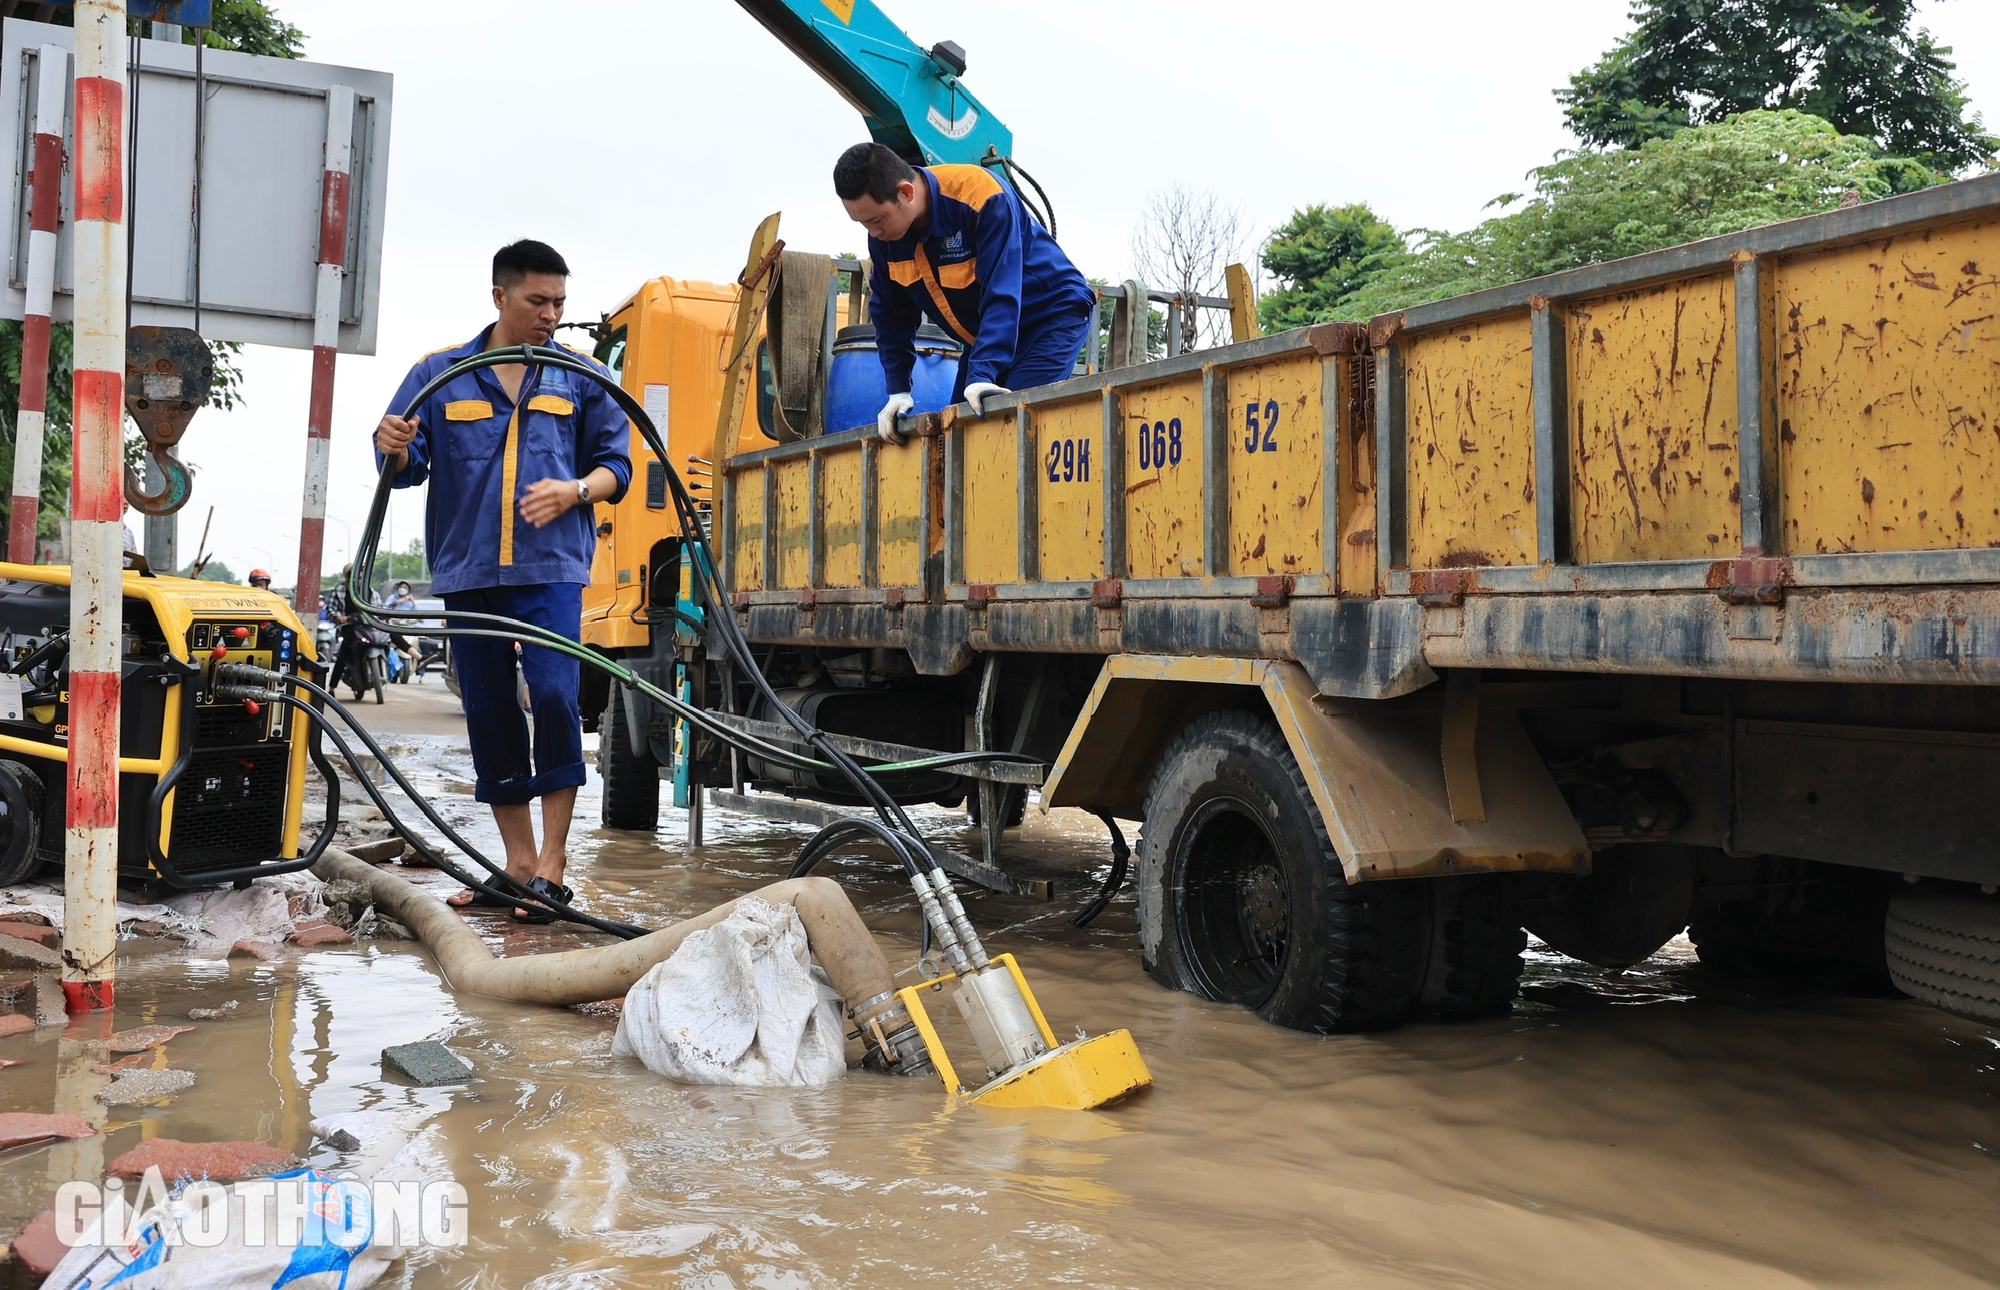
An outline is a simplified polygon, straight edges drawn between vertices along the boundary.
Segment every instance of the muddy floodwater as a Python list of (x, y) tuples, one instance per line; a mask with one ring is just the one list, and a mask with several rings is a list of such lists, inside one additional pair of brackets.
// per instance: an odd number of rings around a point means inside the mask
[[(386, 1284), (431, 1288), (935, 1286), (1993, 1286), (2000, 1271), (2000, 1033), (1902, 1000), (1841, 997), (1719, 979), (1699, 969), (1684, 941), (1622, 975), (1537, 954), (1510, 1018), (1365, 1036), (1306, 1037), (1154, 985), (1140, 968), (1129, 891), (1087, 932), (1067, 925), (1107, 862), (1102, 828), (1087, 815), (1034, 813), (1011, 853), (1068, 876), (1048, 905), (965, 891), (988, 947), (1017, 953), (1059, 1034), (1130, 1027), (1157, 1081), (1152, 1091), (1103, 1113), (1002, 1113), (948, 1104), (939, 1086), (857, 1072), (821, 1091), (680, 1087), (608, 1052), (616, 1018), (452, 995), (414, 943), (379, 940), (255, 961), (196, 961), (166, 942), (135, 940), (119, 966), (118, 1027), (169, 1021), (234, 998), (241, 1006), (170, 1044), (171, 1064), (198, 1072), (196, 1086), (158, 1105), (110, 1109), (104, 1138), (0, 1156), (0, 1217), (15, 1231), (63, 1181), (149, 1137), (263, 1140), (317, 1160), (307, 1121), (328, 1113), (404, 1105), (432, 1110), (439, 1152), (471, 1196), (469, 1247), (417, 1253)], [(656, 838), (578, 830), (571, 878), (589, 908), (661, 926), (781, 876), (806, 830), (710, 813), (707, 846), (688, 851), (683, 813), (666, 811)], [(102, 1083), (50, 1029), (0, 1043), (24, 1064), (0, 1071), (0, 1110), (74, 1110)], [(915, 959), (913, 904), (886, 864), (864, 861), (824, 870), (844, 881), (899, 970)], [(492, 842), (459, 741), (439, 735), (395, 735), (407, 763), (449, 813)], [(440, 1037), (475, 1063), (477, 1084), (426, 1091), (382, 1078), (383, 1046)], [(919, 823), (972, 844), (949, 813), (932, 810)], [(542, 948), (581, 943), (560, 930), (532, 938)], [(595, 822), (595, 785), (583, 790), (579, 818)]]

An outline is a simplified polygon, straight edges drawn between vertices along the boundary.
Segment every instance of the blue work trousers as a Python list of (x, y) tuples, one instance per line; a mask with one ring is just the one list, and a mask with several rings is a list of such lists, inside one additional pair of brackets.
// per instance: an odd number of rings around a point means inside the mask
[[(493, 805), (523, 804), (562, 788), (581, 786), (585, 781), (579, 701), (580, 664), (576, 658), (533, 645), (523, 645), (518, 653), (533, 715), (532, 745), (516, 682), (516, 648), (513, 640), (457, 636), (451, 644), (476, 774), (475, 798)], [(448, 593), (443, 596), (450, 626), (491, 627), (477, 622), (461, 622), (457, 614), (486, 613), (514, 618), (577, 640), (580, 634), (582, 586), (573, 582), (533, 586), (502, 586)]]
[[(1095, 303), (1090, 301), (1073, 314), (1035, 320), (1032, 325), (1024, 320), (1014, 364), (998, 376), (995, 383), (1011, 391), (1025, 390), (1067, 379), (1073, 375), (1095, 312)], [(961, 402), (967, 381), (967, 362), (961, 358), (953, 392), (953, 402)]]

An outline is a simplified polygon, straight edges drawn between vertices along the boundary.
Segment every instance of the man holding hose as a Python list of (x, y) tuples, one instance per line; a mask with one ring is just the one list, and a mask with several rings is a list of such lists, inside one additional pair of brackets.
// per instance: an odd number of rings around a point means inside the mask
[[(377, 465), (394, 462), (398, 489), (428, 483), (425, 541), (433, 572), (432, 588), (452, 614), (484, 613), (520, 619), (576, 641), (596, 540), (593, 503), (618, 501), (631, 479), (629, 421), (602, 387), (561, 370), (511, 363), (462, 374), (435, 391), (408, 420), (399, 415), (425, 383), (459, 360), (487, 350), (524, 344), (549, 345), (563, 314), (569, 269), (560, 255), (542, 242), (523, 240), (502, 248), (492, 260), (492, 297), (498, 318), (470, 342), (428, 354), (411, 369), (374, 434)], [(528, 644), (518, 653), (533, 713), (532, 739), (517, 696), (513, 640), (458, 636), (452, 645), (476, 773), (475, 798), (490, 805), (505, 848), (508, 874), (538, 894), (567, 902), (566, 845), (577, 788), (584, 782), (577, 659)], [(537, 905), (513, 908), (516, 921), (546, 923), (555, 916)], [(456, 906), (511, 903), (466, 890), (451, 900)], [(528, 803), (542, 801), (542, 837), (538, 847)]]

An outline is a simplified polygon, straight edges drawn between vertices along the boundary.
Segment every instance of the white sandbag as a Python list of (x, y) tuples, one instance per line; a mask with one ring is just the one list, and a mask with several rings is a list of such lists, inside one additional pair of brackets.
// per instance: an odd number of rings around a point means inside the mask
[(454, 1180), (422, 1111), (378, 1109), (327, 1116), (311, 1121), (313, 1134), (343, 1154), (337, 1171), (304, 1168), (226, 1185), (195, 1181), (168, 1189), (157, 1169), (149, 1170), (133, 1197), (142, 1206), (166, 1194), (136, 1216), (122, 1203), (107, 1204), (44, 1282), (44, 1290), (89, 1290), (114, 1285), (123, 1290), (356, 1290), (375, 1284), (414, 1245), (464, 1246), (467, 1238), (467, 1197)]
[[(70, 1249), (44, 1283), (44, 1290), (90, 1290), (115, 1284), (122, 1290), (358, 1290), (377, 1282), (404, 1250), (375, 1240), (372, 1198), (367, 1184), (304, 1169), (224, 1186), (205, 1183), (189, 1184), (133, 1220), (107, 1206), (106, 1222)], [(303, 1192), (288, 1204), (279, 1200), (279, 1187)], [(304, 1213), (304, 1224), (286, 1219)], [(202, 1232), (221, 1232), (219, 1242)]]
[(842, 1002), (811, 958), (805, 931), (795, 908), (745, 896), (726, 919), (687, 938), (670, 957), (653, 967), (627, 994), (612, 1052), (639, 1058), (650, 1070), (687, 1083), (753, 1086), (821, 1086), (841, 1076), (845, 1068)]
[[(140, 921), (158, 923), (169, 935), (186, 942), (198, 957), (224, 957), (238, 940), (282, 942), (293, 936), (300, 921), (322, 917), (327, 910), (321, 893), (324, 883), (309, 871), (298, 872), (255, 879), (250, 887), (238, 890), (232, 887), (178, 893), (157, 904), (139, 905), (118, 901), (114, 916), (121, 931)], [(63, 927), (65, 904), (60, 884), (30, 883), (0, 889), (0, 913), (37, 913), (59, 930)]]

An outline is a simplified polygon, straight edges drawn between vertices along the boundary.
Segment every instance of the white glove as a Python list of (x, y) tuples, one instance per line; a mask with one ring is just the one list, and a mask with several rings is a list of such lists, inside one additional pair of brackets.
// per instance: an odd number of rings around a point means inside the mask
[(896, 418), (909, 412), (914, 406), (913, 395), (906, 393), (891, 394), (877, 416), (878, 437), (886, 442), (899, 445), (905, 442), (905, 436), (895, 425)]
[(1012, 393), (1008, 389), (991, 383), (978, 382), (967, 385), (963, 393), (963, 397), (973, 410), (975, 415), (983, 415), (983, 400), (989, 396), (997, 394), (1002, 395)]

